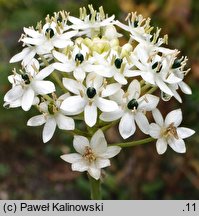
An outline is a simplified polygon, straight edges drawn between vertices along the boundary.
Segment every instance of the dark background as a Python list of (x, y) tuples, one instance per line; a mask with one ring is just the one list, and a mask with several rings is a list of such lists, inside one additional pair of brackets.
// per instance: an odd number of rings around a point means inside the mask
[[(7, 76), (11, 74), (12, 68), (18, 64), (12, 65), (8, 63), (10, 58), (21, 50), (21, 46), (17, 42), (24, 26), (35, 26), (39, 20), (43, 20), (48, 13), (52, 15), (54, 11), (64, 10), (70, 11), (72, 15), (78, 16), (80, 7), (92, 3), (96, 9), (103, 4), (105, 12), (110, 15), (115, 14), (117, 19), (123, 22), (128, 12), (135, 11), (142, 14), (146, 17), (151, 16), (153, 25), (162, 28), (162, 34), (169, 34), (169, 47), (181, 50), (181, 55), (186, 55), (190, 58), (187, 66), (193, 68), (185, 80), (192, 88), (193, 92), (191, 96), (182, 95), (183, 103), (179, 104), (174, 100), (159, 105), (160, 110), (165, 114), (178, 107), (182, 107), (184, 119), (182, 125), (193, 128), (197, 133), (186, 141), (187, 153), (182, 155), (176, 153), (170, 149), (162, 156), (157, 155), (154, 142), (143, 146), (126, 149), (116, 158), (112, 160), (112, 166), (106, 169), (106, 176), (103, 186), (103, 199), (199, 199), (199, 136), (197, 132), (199, 127), (199, 93), (198, 89), (199, 79), (199, 1), (195, 0), (141, 0), (137, 1), (127, 0), (90, 1), (84, 0), (80, 1), (76, 0), (42, 0), (0, 0), (0, 123), (0, 199), (90, 199), (87, 175), (70, 171), (70, 165), (60, 159), (61, 153), (70, 151), (72, 137), (66, 135), (64, 131), (57, 130), (56, 134), (50, 142), (43, 144), (41, 137), (42, 127), (29, 128), (26, 124), (27, 120), (36, 114), (34, 109), (26, 113), (19, 108), (7, 110), (3, 106), (3, 96), (11, 87), (7, 80)], [(117, 142), (121, 139), (118, 135), (117, 127), (108, 131), (106, 135), (109, 142)], [(141, 139), (142, 135), (138, 131), (130, 140)]]

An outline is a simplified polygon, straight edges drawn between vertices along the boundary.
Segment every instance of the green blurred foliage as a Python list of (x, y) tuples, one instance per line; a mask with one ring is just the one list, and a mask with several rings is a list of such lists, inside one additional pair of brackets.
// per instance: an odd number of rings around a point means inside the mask
[[(37, 113), (34, 109), (26, 113), (19, 109), (11, 109), (7, 110), (2, 106), (4, 94), (11, 88), (6, 77), (11, 74), (13, 66), (18, 68), (18, 64), (9, 65), (9, 58), (21, 50), (21, 44), (17, 43), (24, 26), (35, 26), (37, 22), (44, 19), (46, 15), (61, 10), (69, 11), (73, 16), (78, 16), (80, 7), (92, 4), (96, 7), (103, 5), (105, 12), (110, 15), (115, 14), (117, 19), (124, 21), (128, 12), (135, 11), (142, 14), (146, 17), (151, 16), (153, 25), (162, 28), (162, 34), (169, 34), (169, 47), (181, 50), (181, 54), (189, 57), (189, 65), (192, 69), (186, 80), (192, 88), (193, 92), (192, 96), (183, 96), (183, 103), (179, 105), (175, 100), (171, 100), (169, 105), (165, 107), (164, 103), (160, 104), (160, 108), (165, 114), (176, 107), (182, 106), (184, 118), (183, 124), (196, 130), (196, 135), (186, 141), (188, 152), (184, 155), (179, 155), (169, 149), (165, 155), (161, 156), (157, 155), (154, 144), (125, 150), (116, 159), (112, 160), (112, 166), (105, 171), (105, 178), (102, 185), (102, 191), (104, 199), (198, 199), (199, 195), (199, 136), (197, 132), (199, 128), (199, 91), (198, 87), (199, 75), (199, 4), (197, 0), (113, 0), (106, 1), (82, 0), (11, 0), (0, 0), (0, 103), (0, 194), (0, 199), (89, 199), (89, 184), (86, 174), (71, 172), (70, 166), (62, 161), (59, 157), (62, 153), (72, 151), (72, 137), (67, 135), (62, 131), (56, 130), (56, 134), (49, 143), (43, 144), (41, 138), (42, 127), (30, 128), (26, 126), (27, 120)], [(140, 138), (135, 136), (134, 140)]]

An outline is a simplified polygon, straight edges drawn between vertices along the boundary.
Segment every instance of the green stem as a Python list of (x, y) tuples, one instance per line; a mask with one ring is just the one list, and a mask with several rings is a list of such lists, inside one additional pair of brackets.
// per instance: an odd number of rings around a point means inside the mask
[(111, 123), (102, 127), (101, 130), (104, 131), (108, 130), (110, 128), (119, 122), (119, 120), (115, 120), (117, 121), (114, 121)]
[(146, 138), (141, 140), (129, 142), (121, 143), (113, 144), (116, 146), (122, 147), (122, 148), (126, 147), (130, 147), (144, 144), (149, 143), (155, 140), (154, 138), (150, 137), (148, 138)]
[(156, 86), (152, 87), (148, 92), (147, 90), (146, 94), (150, 94), (157, 90), (157, 88), (159, 87)]
[(145, 85), (141, 88), (142, 94), (144, 92), (151, 87), (151, 84), (147, 84)]
[(51, 75), (54, 80), (55, 80), (62, 90), (66, 93), (68, 92), (64, 86), (59, 78), (59, 77), (54, 71)]
[(100, 180), (97, 180), (93, 178), (88, 174), (88, 177), (90, 182), (91, 198), (93, 200), (99, 200), (103, 199), (101, 197), (101, 187)]

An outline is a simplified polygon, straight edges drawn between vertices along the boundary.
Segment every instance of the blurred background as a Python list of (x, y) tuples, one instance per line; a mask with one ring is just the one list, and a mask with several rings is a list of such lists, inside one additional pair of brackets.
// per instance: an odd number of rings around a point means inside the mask
[[(117, 19), (123, 22), (128, 12), (135, 11), (142, 14), (146, 17), (151, 16), (153, 25), (162, 28), (162, 34), (169, 34), (169, 47), (181, 50), (181, 55), (187, 55), (189, 59), (188, 66), (193, 68), (186, 78), (187, 83), (192, 87), (193, 92), (191, 96), (182, 95), (183, 103), (179, 104), (173, 99), (165, 106), (164, 102), (159, 104), (160, 110), (165, 114), (178, 107), (182, 107), (184, 118), (182, 125), (193, 128), (197, 133), (186, 141), (187, 153), (182, 155), (176, 153), (170, 149), (162, 156), (158, 156), (154, 143), (132, 148), (126, 149), (116, 158), (112, 160), (112, 166), (106, 169), (106, 176), (103, 186), (103, 199), (199, 199), (199, 136), (197, 132), (199, 128), (199, 34), (199, 0), (193, 0), (103, 0), (99, 1), (87, 0), (10, 0), (0, 0), (0, 105), (0, 199), (90, 199), (89, 185), (86, 174), (71, 172), (70, 165), (59, 159), (62, 152), (70, 151), (73, 138), (59, 130), (50, 142), (43, 144), (41, 139), (42, 127), (29, 128), (26, 124), (27, 120), (36, 114), (34, 109), (26, 113), (20, 109), (14, 109), (6, 110), (3, 106), (3, 96), (10, 88), (7, 78), (15, 65), (8, 64), (10, 58), (21, 50), (21, 46), (17, 42), (24, 26), (35, 26), (38, 20), (43, 20), (48, 13), (52, 15), (54, 11), (65, 10), (77, 17), (79, 13), (79, 7), (93, 4), (96, 9), (103, 4), (105, 12), (110, 15), (115, 14)], [(121, 141), (116, 128), (108, 131), (106, 135), (109, 143)], [(130, 140), (143, 138), (139, 130)]]

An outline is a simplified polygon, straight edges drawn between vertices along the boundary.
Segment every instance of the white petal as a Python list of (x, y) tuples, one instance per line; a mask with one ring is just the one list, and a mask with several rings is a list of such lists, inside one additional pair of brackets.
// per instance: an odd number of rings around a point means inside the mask
[(80, 89), (82, 89), (82, 87), (80, 83), (72, 79), (64, 78), (63, 79), (63, 84), (66, 89), (67, 89), (71, 92), (78, 95), (80, 94)]
[(152, 114), (155, 121), (158, 125), (163, 126), (164, 122), (162, 115), (158, 109), (154, 109), (153, 111), (152, 109)]
[(123, 117), (121, 119), (119, 125), (119, 131), (122, 137), (125, 139), (129, 137), (134, 134), (134, 133), (136, 129), (133, 115), (129, 114), (130, 113), (125, 113)]
[(99, 109), (103, 112), (109, 112), (114, 111), (118, 109), (118, 106), (116, 102), (109, 100), (108, 100), (100, 97), (96, 99), (96, 104)]
[(107, 150), (107, 143), (103, 133), (101, 130), (99, 130), (92, 136), (91, 140), (90, 145), (93, 151), (96, 155), (99, 155), (103, 153)]
[(24, 92), (22, 99), (22, 108), (24, 111), (28, 111), (31, 107), (33, 103), (35, 95), (34, 91), (29, 87), (30, 88), (27, 88)]
[(69, 63), (61, 63), (57, 62), (53, 64), (53, 66), (56, 70), (64, 72), (72, 72), (74, 70), (74, 66)]
[(38, 115), (33, 117), (28, 120), (27, 125), (30, 126), (39, 126), (45, 123), (46, 121), (44, 115), (42, 114), (43, 115)]
[(25, 33), (31, 37), (36, 38), (41, 36), (41, 34), (37, 31), (36, 31), (33, 29), (28, 28), (24, 27), (23, 29)]
[(36, 93), (36, 94), (40, 94), (43, 95), (51, 93), (55, 91), (55, 86), (51, 81), (41, 80), (42, 81), (38, 80), (36, 80), (31, 83), (31, 84), (33, 88)]
[(20, 61), (24, 59), (26, 55), (30, 52), (30, 50), (27, 46), (27, 48), (25, 48), (19, 53), (15, 55), (10, 59), (10, 63), (12, 63)]
[(183, 82), (181, 82), (178, 84), (183, 93), (188, 94), (192, 94), (192, 90), (191, 89), (186, 83), (182, 81)]
[(39, 72), (35, 77), (37, 80), (42, 80), (48, 76), (52, 73), (54, 69), (52, 65), (50, 65), (46, 67)]
[(75, 68), (73, 72), (73, 74), (76, 80), (81, 81), (82, 82), (85, 78), (86, 75), (84, 71), (80, 68)]
[(22, 64), (24, 67), (29, 64), (35, 55), (36, 54), (36, 50), (34, 48), (31, 50), (30, 51), (25, 57), (22, 62)]
[(77, 162), (72, 164), (72, 170), (75, 171), (83, 172), (88, 170), (89, 166), (88, 168), (88, 163), (83, 159)]
[(68, 59), (66, 55), (62, 53), (58, 52), (54, 50), (52, 53), (53, 53), (53, 55), (55, 58), (56, 59), (61, 62), (63, 63), (67, 63), (68, 61)]
[(61, 49), (65, 48), (70, 45), (70, 46), (74, 44), (73, 43), (71, 40), (64, 40), (60, 37), (53, 40), (53, 42), (54, 47), (56, 47)]
[(86, 101), (82, 98), (80, 97), (82, 96), (73, 96), (69, 97), (63, 101), (60, 108), (67, 112), (72, 113), (76, 113), (78, 114), (82, 112), (86, 104)]
[(155, 80), (154, 75), (152, 72), (148, 72), (142, 71), (141, 74), (140, 74), (143, 79), (147, 82), (153, 85), (155, 85), (155, 81), (154, 78)]
[(91, 105), (89, 104), (86, 105), (84, 109), (84, 116), (85, 122), (89, 127), (93, 127), (96, 123), (97, 119), (97, 108), (95, 104), (93, 102)]
[(111, 96), (110, 95), (110, 99), (116, 102), (117, 103), (119, 104), (117, 105), (122, 105), (123, 104), (125, 99), (124, 98), (124, 92), (121, 88), (117, 93)]
[(102, 77), (97, 74), (93, 73), (89, 73), (87, 76), (86, 80), (86, 84), (87, 88), (89, 87), (93, 87), (97, 90), (98, 89), (102, 86), (103, 82), (103, 77)]
[(60, 36), (61, 39), (66, 40), (67, 40), (73, 37), (77, 34), (78, 31), (73, 31), (69, 30), (71, 31), (66, 32), (61, 35)]
[(148, 120), (145, 115), (141, 112), (137, 112), (135, 115), (135, 120), (138, 126), (143, 133), (148, 134), (149, 132), (149, 124)]
[(44, 143), (48, 142), (52, 137), (55, 131), (56, 127), (56, 122), (54, 118), (48, 118), (48, 119), (45, 124), (43, 130), (42, 136), (43, 140)]
[(100, 178), (101, 174), (101, 170), (95, 166), (93, 165), (94, 166), (89, 166), (88, 172), (90, 175), (91, 176), (95, 179), (98, 180)]
[(168, 126), (172, 123), (174, 123), (174, 126), (177, 127), (179, 126), (182, 121), (182, 113), (181, 109), (177, 109), (175, 110), (174, 110), (167, 114), (167, 115), (165, 119), (165, 125)]
[(152, 123), (151, 123), (149, 127), (149, 132), (150, 136), (156, 139), (159, 139), (161, 136), (161, 128), (158, 124)]
[(62, 159), (67, 162), (70, 163), (75, 163), (81, 160), (82, 158), (82, 156), (80, 154), (76, 153), (70, 153), (72, 154), (67, 154), (60, 156), (61, 158)]
[(112, 83), (114, 84), (110, 84), (105, 87), (102, 92), (101, 96), (104, 97), (110, 96), (116, 93), (116, 92), (120, 90), (121, 86), (119, 83)]
[(75, 126), (74, 120), (72, 118), (62, 115), (64, 114), (59, 113), (57, 114), (55, 115), (57, 116), (55, 116), (58, 127), (59, 128), (63, 130), (74, 130)]
[(164, 83), (162, 79), (157, 76), (155, 81), (156, 81), (157, 86), (164, 92), (172, 96), (173, 96), (173, 94), (169, 87), (168, 88), (167, 84)]
[(111, 165), (110, 162), (110, 160), (108, 159), (97, 158), (96, 162), (95, 162), (97, 167), (100, 168), (98, 169), (104, 168)]
[(159, 101), (159, 97), (155, 96), (156, 95), (147, 94), (145, 95), (144, 95), (140, 98), (138, 100), (139, 106), (138, 104), (138, 109), (146, 111), (150, 111), (156, 108), (157, 105)]
[(27, 38), (22, 38), (24, 39), (20, 40), (27, 44), (36, 45), (40, 45), (44, 42), (43, 39), (44, 38), (33, 38), (25, 37)]
[(138, 80), (133, 80), (130, 84), (127, 91), (129, 95), (129, 97), (128, 95), (129, 100), (136, 99), (138, 99), (140, 95), (140, 84)]
[(100, 115), (100, 119), (106, 122), (109, 122), (114, 121), (122, 117), (122, 116), (124, 112), (122, 109), (118, 109), (118, 110), (111, 112), (104, 112)]
[(196, 132), (193, 130), (188, 128), (182, 127), (178, 127), (177, 129), (177, 133), (180, 138), (183, 139), (191, 136)]
[(15, 101), (16, 100), (22, 96), (24, 92), (24, 91), (20, 85), (19, 86), (15, 86), (6, 93), (4, 97), (4, 101), (9, 102)]
[(186, 148), (184, 140), (180, 139), (176, 140), (178, 139), (168, 139), (169, 146), (176, 152), (179, 153), (184, 153), (186, 152)]
[(85, 23), (82, 21), (82, 20), (72, 16), (69, 16), (68, 19), (70, 22), (76, 25), (80, 26)]
[(123, 85), (126, 85), (127, 83), (127, 81), (123, 74), (122, 74), (118, 72), (119, 73), (115, 73), (114, 78), (117, 82)]
[(89, 141), (86, 137), (82, 136), (74, 136), (73, 143), (73, 145), (76, 151), (82, 155), (85, 153), (85, 149), (86, 147), (90, 147)]
[(161, 138), (157, 140), (156, 145), (156, 149), (158, 153), (158, 154), (162, 154), (165, 153), (166, 149), (167, 151), (167, 143), (165, 139), (163, 138)]
[(109, 146), (106, 151), (107, 152), (105, 152), (99, 156), (102, 158), (107, 158), (105, 159), (111, 158), (115, 156), (121, 151), (121, 147), (115, 146)]

